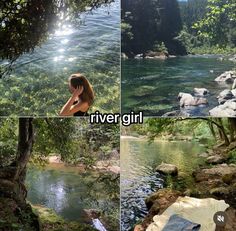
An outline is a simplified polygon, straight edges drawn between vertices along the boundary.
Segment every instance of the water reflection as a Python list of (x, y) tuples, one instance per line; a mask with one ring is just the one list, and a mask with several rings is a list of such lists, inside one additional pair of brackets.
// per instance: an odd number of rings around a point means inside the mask
[(132, 226), (147, 214), (147, 209), (145, 203), (145, 198), (153, 192), (163, 187), (164, 180), (163, 176), (154, 171), (155, 167), (163, 162), (167, 163), (174, 164), (183, 172), (190, 173), (202, 160), (198, 158), (197, 154), (203, 152), (204, 148), (197, 143), (187, 142), (168, 142), (160, 141), (149, 145), (146, 140), (132, 139), (122, 139), (121, 142), (121, 212), (121, 231), (128, 231), (132, 230)]
[[(12, 67), (11, 77), (9, 81), (0, 81), (0, 101), (1, 106), (0, 111), (0, 115), (6, 116), (10, 114), (20, 115), (24, 116), (29, 115), (53, 115), (57, 114), (68, 99), (69, 93), (66, 83), (68, 77), (73, 73), (78, 72), (85, 73), (94, 87), (94, 91), (97, 92), (96, 97), (96, 102), (94, 105), (94, 109), (105, 112), (118, 111), (119, 107), (119, 102), (118, 98), (119, 92), (120, 40), (120, 15), (119, 0), (110, 5), (110, 12), (109, 16), (105, 6), (98, 9), (91, 14), (86, 14), (86, 24), (77, 24), (70, 28), (68, 22), (64, 22), (58, 30), (56, 34), (52, 33), (49, 39), (43, 43), (40, 47), (36, 47), (33, 52), (25, 53), (18, 58)], [(20, 93), (20, 98), (13, 89), (16, 85)], [(43, 97), (49, 99), (42, 104), (41, 101)], [(24, 90), (30, 88), (30, 91)]]
[(96, 181), (97, 174), (91, 173), (83, 173), (77, 168), (68, 167), (60, 168), (52, 165), (48, 168), (43, 170), (35, 169), (29, 169), (26, 181), (28, 188), (28, 194), (27, 199), (34, 204), (40, 204), (46, 207), (54, 209), (58, 214), (67, 219), (85, 222), (85, 216), (84, 209), (99, 209), (106, 212), (108, 214), (112, 214), (116, 208), (118, 210), (119, 203), (115, 202), (109, 198), (109, 196), (104, 193), (106, 185), (104, 183)]
[(61, 25), (59, 29), (55, 31), (55, 36), (67, 36), (72, 34), (73, 32), (74, 34), (74, 30), (73, 30), (71, 25)]

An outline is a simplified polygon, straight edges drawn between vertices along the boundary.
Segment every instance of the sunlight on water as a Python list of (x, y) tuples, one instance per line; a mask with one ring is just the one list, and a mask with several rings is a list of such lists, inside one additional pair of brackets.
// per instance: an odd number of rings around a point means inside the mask
[(55, 36), (61, 36), (72, 35), (70, 34), (74, 33), (74, 31), (71, 25), (66, 25), (66, 24), (64, 25), (60, 25), (60, 28), (59, 29), (55, 31)]
[[(70, 96), (67, 85), (68, 78), (71, 74), (79, 72), (84, 73), (94, 87), (96, 94), (96, 100), (91, 111), (98, 110), (104, 112), (115, 112), (119, 111), (119, 90), (120, 82), (119, 78), (120, 52), (120, 1), (116, 1), (108, 7), (104, 6), (94, 10), (92, 14), (87, 14), (83, 13), (75, 22), (62, 20), (61, 24), (57, 23), (57, 28), (40, 46), (36, 47), (33, 52), (26, 53), (17, 59), (12, 66), (11, 78), (0, 81), (0, 115), (7, 115), (12, 114), (24, 116), (29, 115), (57, 115), (62, 107)], [(46, 99), (42, 105), (42, 98)], [(64, 19), (68, 16), (64, 14)], [(82, 25), (81, 20), (85, 20)], [(107, 12), (109, 8), (109, 15)]]

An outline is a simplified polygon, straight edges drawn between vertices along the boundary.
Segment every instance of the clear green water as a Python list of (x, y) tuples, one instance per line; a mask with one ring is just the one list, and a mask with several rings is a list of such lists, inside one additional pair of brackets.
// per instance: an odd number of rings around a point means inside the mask
[(166, 112), (179, 109), (179, 103), (177, 99), (178, 93), (181, 92), (193, 93), (193, 89), (196, 87), (200, 88), (201, 87), (207, 88), (210, 92), (208, 99), (209, 105), (204, 107), (194, 107), (189, 110), (190, 114), (194, 116), (208, 115), (209, 110), (218, 104), (217, 99), (216, 98), (220, 91), (226, 88), (229, 88), (229, 86), (220, 85), (214, 81), (216, 77), (225, 71), (231, 70), (236, 65), (232, 62), (228, 61), (219, 61), (217, 56), (188, 56), (184, 57), (179, 57), (166, 60), (135, 60), (137, 59), (123, 60), (122, 64), (122, 112), (125, 113), (131, 110), (139, 111), (143, 111), (145, 116), (162, 115)]
[(121, 223), (122, 231), (132, 231), (132, 226), (147, 214), (147, 211), (144, 200), (153, 192), (163, 187), (164, 180), (162, 175), (154, 171), (155, 167), (156, 167), (163, 162), (176, 165), (178, 167), (179, 171), (191, 174), (191, 173), (202, 161), (203, 160), (196, 155), (204, 152), (204, 147), (197, 143), (184, 141), (173, 142), (157, 141), (149, 145), (147, 141), (127, 138), (123, 138), (121, 141)]
[(68, 89), (67, 79), (72, 74), (78, 72), (83, 72), (93, 85), (96, 95), (96, 100), (91, 111), (98, 110), (105, 112), (119, 112), (120, 60), (120, 2), (117, 0), (108, 7), (102, 7), (96, 10), (91, 14), (81, 15), (84, 21), (83, 25), (66, 24), (49, 38), (41, 47), (37, 47), (33, 53), (28, 53), (21, 56), (15, 63), (12, 68), (11, 76), (5, 78), (0, 80), (0, 116), (15, 115), (57, 115), (62, 107), (70, 96)]
[[(50, 166), (42, 170), (34, 168), (30, 168), (27, 173), (26, 183), (28, 190), (27, 200), (34, 204), (39, 204), (55, 210), (57, 214), (61, 215), (65, 219), (83, 222), (89, 222), (83, 209), (97, 209), (109, 215), (118, 216), (119, 209), (119, 202), (111, 199), (107, 193), (106, 184), (97, 180), (98, 174), (95, 172), (82, 172), (77, 169), (79, 168)], [(118, 217), (117, 218), (118, 223)]]

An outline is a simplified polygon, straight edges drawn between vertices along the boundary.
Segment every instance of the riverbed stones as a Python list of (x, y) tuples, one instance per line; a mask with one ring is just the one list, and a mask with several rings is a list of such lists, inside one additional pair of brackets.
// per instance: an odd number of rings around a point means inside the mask
[(236, 55), (232, 56), (230, 59), (229, 57), (229, 61), (231, 61), (236, 62)]
[(207, 163), (210, 164), (220, 164), (225, 162), (227, 158), (221, 155), (212, 155), (214, 156), (209, 156), (206, 160)]
[(227, 71), (223, 73), (215, 79), (215, 81), (220, 82), (224, 82), (230, 84), (232, 84), (233, 83), (235, 78), (236, 78), (236, 75), (234, 71)]
[(194, 92), (196, 95), (203, 96), (207, 95), (209, 92), (206, 88), (194, 88)]
[(236, 168), (235, 166), (231, 166), (226, 164), (220, 164), (216, 166), (211, 168), (200, 169), (200, 170), (193, 172), (193, 175), (197, 183), (198, 182), (203, 181), (207, 181), (212, 179), (219, 178), (220, 176), (221, 180), (223, 176), (230, 174), (233, 174), (233, 176), (236, 176)]
[(219, 104), (223, 104), (228, 100), (235, 98), (232, 92), (231, 91), (231, 90), (226, 89), (221, 92), (220, 93), (217, 98), (218, 98), (218, 100)]
[(178, 95), (178, 99), (180, 103), (180, 107), (191, 106), (196, 106), (204, 104), (207, 104), (208, 102), (206, 98), (199, 97), (195, 97), (188, 93), (186, 93), (180, 92)]
[(156, 171), (167, 175), (177, 176), (178, 174), (178, 169), (175, 165), (163, 163), (161, 165), (157, 166)]
[(161, 116), (163, 117), (189, 117), (190, 115), (191, 114), (183, 110), (174, 110), (176, 111), (171, 111), (166, 113)]
[(230, 99), (232, 100), (227, 100), (225, 103), (215, 107), (209, 111), (210, 116), (215, 117), (236, 117), (236, 99)]

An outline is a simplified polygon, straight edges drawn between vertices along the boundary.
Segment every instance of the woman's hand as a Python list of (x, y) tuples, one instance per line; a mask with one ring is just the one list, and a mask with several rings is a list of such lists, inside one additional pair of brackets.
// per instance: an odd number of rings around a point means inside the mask
[(75, 99), (81, 95), (84, 89), (83, 86), (78, 86), (80, 87), (76, 88), (72, 95), (72, 98)]

